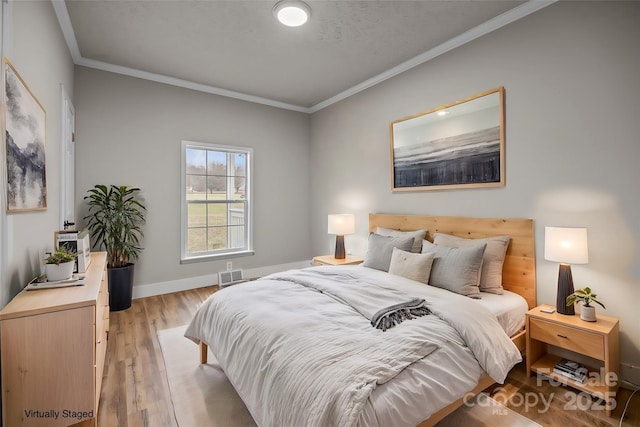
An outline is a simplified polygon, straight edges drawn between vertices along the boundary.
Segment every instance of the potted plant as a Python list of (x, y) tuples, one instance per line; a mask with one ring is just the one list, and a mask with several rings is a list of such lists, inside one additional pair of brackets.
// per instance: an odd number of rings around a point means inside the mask
[(49, 282), (60, 281), (68, 279), (73, 276), (74, 265), (76, 257), (76, 253), (67, 249), (66, 247), (61, 246), (57, 249), (45, 259), (45, 273)]
[(586, 288), (577, 290), (573, 293), (567, 297), (566, 302), (567, 306), (572, 305), (577, 302), (582, 302), (581, 312), (580, 316), (582, 320), (594, 322), (596, 321), (595, 306), (592, 306), (591, 303), (596, 303), (606, 309), (606, 308), (601, 302), (597, 300), (597, 294), (593, 293), (589, 287), (584, 287)]
[(87, 222), (87, 226), (98, 247), (106, 249), (107, 255), (107, 265), (109, 285), (110, 311), (117, 311), (126, 309), (131, 306), (133, 283), (134, 264), (143, 249), (140, 244), (143, 233), (141, 228), (145, 221), (146, 209), (140, 197), (140, 189), (135, 187), (110, 185), (95, 185), (84, 198), (88, 205), (88, 214), (84, 218)]

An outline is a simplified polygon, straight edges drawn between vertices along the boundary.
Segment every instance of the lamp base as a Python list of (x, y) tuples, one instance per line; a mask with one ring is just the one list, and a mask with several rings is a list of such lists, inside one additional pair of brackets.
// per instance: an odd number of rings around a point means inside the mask
[(557, 296), (556, 309), (558, 313), (566, 315), (575, 315), (574, 305), (566, 306), (566, 298), (574, 292), (574, 289), (572, 277), (571, 268), (569, 264), (560, 264), (559, 268)]
[(336, 235), (335, 255), (333, 256), (337, 259), (345, 259), (346, 257), (344, 242), (344, 236), (342, 235)]

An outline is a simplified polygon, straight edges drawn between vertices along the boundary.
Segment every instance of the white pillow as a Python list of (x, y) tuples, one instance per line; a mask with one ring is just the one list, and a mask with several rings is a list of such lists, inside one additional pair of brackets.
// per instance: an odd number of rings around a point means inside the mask
[(426, 253), (426, 254), (407, 252), (397, 248), (393, 248), (391, 260), (388, 273), (400, 276), (423, 283), (428, 284), (430, 274), (434, 258), (435, 253)]
[(468, 239), (441, 233), (434, 233), (434, 244), (455, 248), (475, 246), (479, 244), (486, 243), (486, 248), (483, 255), (483, 260), (479, 285), (480, 291), (498, 294), (504, 294), (502, 283), (502, 271), (508, 245), (510, 240), (510, 236), (499, 236), (486, 238), (472, 239)]
[(368, 241), (368, 246), (364, 261), (362, 265), (366, 267), (372, 268), (388, 272), (392, 254), (393, 248), (396, 247), (403, 250), (409, 251), (413, 244), (413, 237), (394, 237), (382, 236), (374, 233), (370, 233)]
[(479, 296), (479, 290), (478, 285), (482, 263), (482, 257), (487, 243), (471, 247), (459, 248), (451, 248), (444, 246), (436, 245), (424, 240), (422, 248), (422, 253), (428, 253), (432, 252), (435, 254), (429, 281), (430, 285), (442, 288), (457, 293), (468, 296)]
[(404, 231), (379, 227), (378, 226), (375, 233), (383, 236), (400, 237), (413, 237), (414, 239), (413, 247), (411, 248), (411, 252), (420, 253), (421, 251), (422, 242), (426, 237), (427, 230), (425, 229), (418, 230), (412, 231)]

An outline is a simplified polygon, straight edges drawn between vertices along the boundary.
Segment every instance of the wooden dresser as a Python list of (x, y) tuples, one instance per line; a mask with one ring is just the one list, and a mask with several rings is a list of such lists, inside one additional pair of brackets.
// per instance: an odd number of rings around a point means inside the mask
[(91, 253), (91, 261), (86, 273), (86, 282), (84, 286), (28, 291), (22, 291), (0, 311), (0, 340), (2, 384), (2, 413), (4, 426), (45, 426), (49, 427), (66, 426), (87, 420), (83, 425), (97, 425), (97, 412), (101, 387), (109, 325), (109, 302), (105, 252)]

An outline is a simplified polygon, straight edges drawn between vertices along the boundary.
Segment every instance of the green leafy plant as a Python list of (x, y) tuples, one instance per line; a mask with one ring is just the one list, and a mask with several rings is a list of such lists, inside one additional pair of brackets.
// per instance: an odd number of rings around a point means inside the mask
[(566, 305), (569, 306), (573, 305), (576, 301), (580, 301), (587, 307), (591, 307), (590, 303), (593, 302), (598, 304), (604, 308), (606, 308), (601, 302), (597, 300), (597, 294), (593, 293), (589, 287), (584, 287), (586, 288), (577, 290), (566, 298)]
[(145, 222), (146, 209), (139, 195), (141, 190), (135, 187), (123, 186), (117, 186), (95, 185), (84, 198), (89, 206), (88, 215), (83, 218), (87, 221), (87, 227), (99, 243), (99, 247), (104, 248), (108, 255), (108, 268), (114, 268), (123, 267), (137, 260), (143, 248), (139, 245), (143, 235), (142, 226)]
[(51, 264), (60, 265), (58, 264), (74, 261), (76, 257), (76, 253), (67, 249), (65, 246), (60, 246), (54, 253), (45, 258), (45, 264)]

